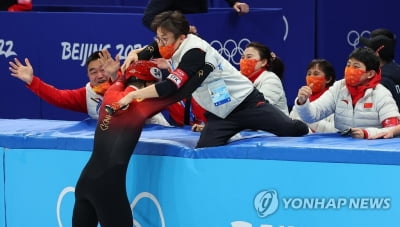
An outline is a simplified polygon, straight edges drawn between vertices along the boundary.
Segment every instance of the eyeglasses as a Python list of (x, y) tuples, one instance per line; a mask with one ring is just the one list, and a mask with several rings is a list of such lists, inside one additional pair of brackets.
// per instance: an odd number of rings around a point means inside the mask
[(154, 39), (157, 43), (159, 46), (166, 46), (168, 42), (168, 38), (162, 38), (154, 37)]

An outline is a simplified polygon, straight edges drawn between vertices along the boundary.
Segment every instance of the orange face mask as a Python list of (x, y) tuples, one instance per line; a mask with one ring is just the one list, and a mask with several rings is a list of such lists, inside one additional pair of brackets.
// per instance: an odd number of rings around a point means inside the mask
[(258, 61), (259, 60), (253, 59), (241, 59), (240, 62), (240, 72), (247, 77), (250, 77), (255, 71), (255, 67)]
[(315, 94), (322, 91), (325, 88), (326, 84), (326, 80), (324, 76), (320, 76), (308, 75), (307, 74), (306, 79), (307, 86), (311, 87), (313, 95), (314, 94)]
[(345, 81), (347, 85), (351, 86), (355, 86), (359, 83), (361, 78), (366, 71), (356, 68), (348, 66), (345, 69)]
[(162, 58), (166, 59), (170, 59), (173, 55), (175, 51), (175, 47), (174, 44), (170, 44), (172, 45), (163, 46), (159, 46), (159, 52), (162, 57)]
[(100, 95), (104, 95), (104, 94), (106, 91), (111, 85), (112, 84), (108, 81), (97, 85), (92, 88), (94, 92)]

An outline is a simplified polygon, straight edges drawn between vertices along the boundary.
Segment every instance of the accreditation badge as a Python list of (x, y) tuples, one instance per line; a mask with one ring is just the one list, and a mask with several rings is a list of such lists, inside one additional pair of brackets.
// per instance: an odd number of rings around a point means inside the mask
[(226, 103), (231, 101), (231, 97), (228, 90), (224, 80), (220, 79), (220, 80), (215, 81), (208, 84), (208, 89), (211, 96), (212, 101), (214, 105), (215, 106), (219, 106)]

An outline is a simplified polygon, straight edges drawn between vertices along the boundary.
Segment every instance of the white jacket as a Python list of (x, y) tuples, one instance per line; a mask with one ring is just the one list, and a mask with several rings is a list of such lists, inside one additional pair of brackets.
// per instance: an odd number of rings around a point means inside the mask
[[(187, 37), (175, 52), (171, 59), (172, 69), (175, 69), (179, 64), (182, 58), (186, 52), (194, 48), (198, 48), (206, 52), (206, 62), (214, 66), (214, 70), (210, 73), (200, 86), (192, 93), (194, 99), (206, 110), (216, 115), (221, 118), (225, 118), (254, 90), (254, 86), (250, 80), (244, 76), (223, 57), (208, 43), (197, 36), (188, 33)], [(219, 98), (222, 98), (224, 102), (218, 103), (214, 101)]]
[(287, 115), (289, 115), (289, 114), (285, 92), (282, 83), (280, 79), (275, 73), (268, 71), (264, 71), (253, 83), (256, 88), (263, 94), (266, 100), (271, 104), (277, 107), (278, 108)]
[(153, 116), (147, 119), (146, 118), (145, 124), (155, 124), (165, 126), (172, 126), (165, 118), (162, 113), (158, 113)]
[(98, 94), (94, 92), (90, 84), (90, 82), (88, 82), (85, 87), (86, 89), (86, 102), (88, 114), (92, 119), (98, 120), (99, 112), (99, 110), (101, 106), (103, 100), (103, 96)]
[(316, 100), (310, 103), (308, 99), (304, 105), (297, 105), (297, 97), (295, 101), (295, 107), (301, 119), (308, 123), (312, 123), (327, 117), (333, 113), (334, 115), (335, 128), (342, 130), (349, 128), (363, 128), (368, 132), (368, 136), (370, 137), (380, 132), (387, 131), (389, 128), (382, 129), (382, 122), (386, 119), (394, 117), (400, 118), (399, 111), (393, 98), (389, 90), (380, 84), (379, 84), (374, 88), (367, 89), (363, 97), (357, 102), (353, 108), (351, 96), (345, 84), (345, 79), (337, 81), (321, 96)]
[[(316, 122), (311, 123), (307, 123), (308, 126), (312, 132), (319, 133), (331, 133), (340, 131), (336, 129), (334, 123), (334, 114), (332, 114), (327, 117), (323, 119)], [(296, 106), (295, 105), (289, 115), (292, 119), (298, 119), (303, 121), (303, 119), (298, 115)]]

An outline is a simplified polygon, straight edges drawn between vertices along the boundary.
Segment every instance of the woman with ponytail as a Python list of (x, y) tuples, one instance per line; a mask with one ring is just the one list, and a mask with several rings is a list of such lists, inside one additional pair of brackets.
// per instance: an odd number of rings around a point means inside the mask
[(283, 62), (266, 46), (257, 42), (250, 42), (247, 46), (240, 61), (240, 70), (242, 74), (251, 80), (254, 85), (264, 96), (269, 103), (275, 106), (288, 116), (289, 114), (286, 97), (282, 82), (284, 67)]

